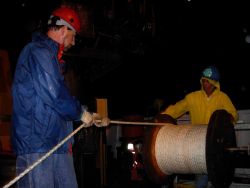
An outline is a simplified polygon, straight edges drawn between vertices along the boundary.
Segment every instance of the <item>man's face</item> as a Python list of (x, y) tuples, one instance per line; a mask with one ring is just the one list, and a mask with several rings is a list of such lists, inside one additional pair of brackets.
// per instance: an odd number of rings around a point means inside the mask
[(71, 48), (71, 47), (75, 45), (75, 38), (76, 32), (72, 30), (68, 29), (67, 28), (66, 34), (64, 38), (64, 51), (66, 51)]
[(215, 90), (215, 86), (212, 84), (206, 79), (202, 79), (202, 86), (207, 95), (210, 96), (213, 92)]

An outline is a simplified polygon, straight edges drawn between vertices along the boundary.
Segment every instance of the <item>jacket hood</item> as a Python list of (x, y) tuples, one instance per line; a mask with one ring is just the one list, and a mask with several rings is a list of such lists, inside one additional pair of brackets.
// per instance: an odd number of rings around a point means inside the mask
[(202, 79), (204, 79), (208, 81), (210, 81), (208, 82), (215, 86), (217, 90), (220, 90), (220, 82), (213, 80), (210, 79), (205, 77), (201, 77), (200, 82), (202, 89), (203, 90), (204, 90), (202, 84)]

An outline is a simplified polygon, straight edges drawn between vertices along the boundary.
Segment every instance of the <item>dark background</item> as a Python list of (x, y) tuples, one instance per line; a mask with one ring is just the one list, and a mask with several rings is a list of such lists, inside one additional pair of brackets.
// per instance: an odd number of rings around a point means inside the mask
[[(109, 115), (114, 118), (129, 114), (137, 114), (150, 115), (154, 100), (159, 98), (165, 100), (162, 108), (182, 98), (189, 92), (200, 88), (199, 80), (201, 71), (208, 65), (216, 65), (221, 73), (221, 89), (229, 95), (237, 109), (248, 109), (250, 105), (249, 96), (250, 92), (249, 75), (249, 56), (250, 46), (248, 42), (250, 29), (250, 14), (248, 1), (195, 1), (176, 0), (162, 1), (136, 0), (132, 1), (116, 0), (102, 0), (79, 1), (63, 1), (63, 3), (84, 5), (89, 15), (87, 28), (93, 32), (82, 32), (78, 45), (65, 55), (69, 69), (74, 70), (80, 91), (78, 95), (82, 102), (91, 105), (96, 98), (108, 98)], [(0, 48), (8, 50), (12, 64), (12, 72), (14, 72), (17, 57), (24, 44), (30, 40), (31, 33), (40, 23), (44, 23), (50, 12), (62, 1), (51, 1), (12, 0), (1, 3), (1, 22)], [(143, 14), (139, 7), (144, 4)], [(108, 11), (112, 11), (112, 16), (109, 16)]]

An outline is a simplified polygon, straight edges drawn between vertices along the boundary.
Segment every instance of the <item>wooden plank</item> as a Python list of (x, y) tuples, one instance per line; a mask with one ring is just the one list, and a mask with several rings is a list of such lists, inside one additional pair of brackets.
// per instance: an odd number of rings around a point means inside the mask
[[(106, 170), (107, 163), (106, 152), (106, 143), (103, 141), (106, 140), (106, 130), (101, 129), (100, 132), (100, 148), (99, 152), (100, 160), (100, 171), (101, 183), (101, 187), (103, 187), (107, 185)], [(97, 113), (102, 117), (106, 117), (108, 116), (107, 99), (96, 99), (97, 105)]]

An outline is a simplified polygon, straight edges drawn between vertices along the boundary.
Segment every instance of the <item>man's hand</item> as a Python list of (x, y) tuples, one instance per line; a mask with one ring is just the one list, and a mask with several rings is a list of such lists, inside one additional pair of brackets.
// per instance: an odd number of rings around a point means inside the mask
[(99, 114), (95, 113), (93, 113), (94, 124), (98, 127), (107, 127), (110, 123), (110, 119), (108, 117), (104, 117), (102, 118)]
[(85, 122), (85, 126), (83, 127), (88, 127), (92, 126), (93, 122), (94, 124), (94, 119), (90, 112), (89, 112), (85, 110), (82, 115), (81, 120), (84, 124)]
[(155, 122), (164, 123), (169, 123), (177, 125), (177, 120), (173, 118), (173, 117), (167, 114), (159, 114), (155, 116)]

